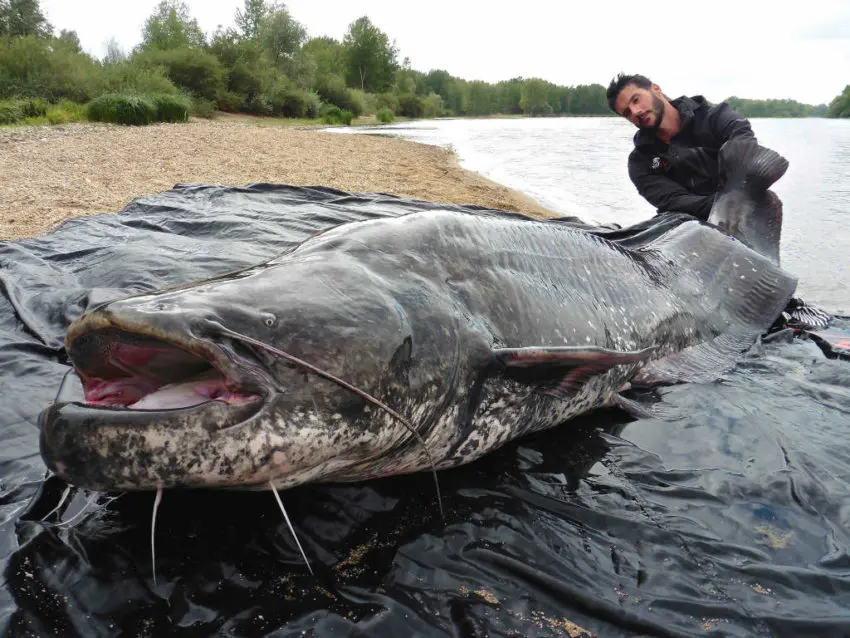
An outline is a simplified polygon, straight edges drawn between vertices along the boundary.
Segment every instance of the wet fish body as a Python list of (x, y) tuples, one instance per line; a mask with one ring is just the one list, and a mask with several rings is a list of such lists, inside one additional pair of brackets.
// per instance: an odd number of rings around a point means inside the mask
[[(707, 380), (730, 366), (778, 316), (795, 289), (796, 279), (781, 270), (771, 254), (763, 255), (710, 224), (689, 220), (636, 250), (565, 224), (515, 215), (437, 210), (344, 225), (315, 236), (274, 260), (231, 275), (109, 303), (89, 311), (70, 326), (65, 345), (75, 368), (56, 400), (41, 416), (41, 453), (48, 467), (74, 485), (99, 490), (142, 490), (163, 487), (286, 488), (313, 481), (352, 481), (428, 469), (432, 458), (440, 469), (467, 463), (512, 440), (617, 400), (623, 385)], [(274, 353), (289, 354), (357, 387), (404, 417), (408, 424), (355, 393)], [(764, 216), (760, 201), (744, 197), (746, 215)], [(734, 219), (734, 211), (718, 210), (724, 220)]]

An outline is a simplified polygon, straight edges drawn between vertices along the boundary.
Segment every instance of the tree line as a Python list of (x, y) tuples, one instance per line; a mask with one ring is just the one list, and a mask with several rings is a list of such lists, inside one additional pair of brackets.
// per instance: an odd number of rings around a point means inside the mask
[(733, 96), (726, 100), (730, 107), (743, 116), (748, 118), (765, 117), (789, 117), (793, 118), (810, 117), (823, 117), (827, 115), (828, 108), (826, 104), (816, 105), (805, 104), (789, 99), (765, 99), (761, 100), (740, 98)]
[[(244, 7), (235, 12), (233, 24), (206, 36), (182, 0), (162, 0), (144, 23), (141, 43), (131, 51), (123, 51), (113, 39), (107, 45), (106, 54), (99, 60), (84, 52), (75, 31), (60, 30), (58, 35), (46, 19), (37, 0), (0, 0), (0, 99), (37, 98), (53, 104), (65, 100), (82, 104), (106, 94), (185, 96), (195, 114), (210, 115), (215, 110), (290, 117), (319, 117), (332, 113), (349, 115), (376, 114), (385, 122), (397, 115), (413, 117), (508, 115), (610, 115), (602, 84), (563, 86), (538, 78), (514, 78), (496, 83), (464, 80), (444, 70), (417, 71), (406, 58), (400, 61), (396, 44), (365, 15), (351, 23), (341, 40), (325, 36), (312, 38), (282, 3), (265, 0), (244, 0)], [(746, 100), (732, 97), (729, 101), (744, 116), (840, 116), (848, 109), (805, 105), (789, 100)]]

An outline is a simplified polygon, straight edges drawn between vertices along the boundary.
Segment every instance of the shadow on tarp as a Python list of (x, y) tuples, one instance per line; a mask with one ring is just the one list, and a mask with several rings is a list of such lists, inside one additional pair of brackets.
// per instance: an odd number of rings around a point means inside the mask
[[(309, 574), (270, 494), (172, 490), (162, 500), (156, 529), (156, 584), (149, 551), (152, 493), (99, 498), (84, 512), (90, 494), (75, 490), (56, 512), (65, 484), (46, 476), (38, 452), (36, 419), (68, 369), (62, 342), (66, 325), (89, 306), (110, 299), (222, 273), (267, 259), (318, 231), (340, 223), (443, 206), (387, 196), (259, 184), (243, 188), (180, 185), (165, 193), (134, 201), (119, 214), (74, 219), (47, 236), (0, 244), (0, 611), (0, 631), (7, 636), (311, 636), (578, 636), (584, 631), (602, 636), (847, 636), (850, 617), (850, 366), (825, 357), (815, 343), (800, 338), (761, 345), (718, 382), (667, 387), (658, 393), (680, 418), (676, 421), (630, 420), (618, 411), (602, 411), (507, 446), (471, 465), (439, 473), (447, 517), (439, 517), (429, 474), (404, 476), (348, 485), (307, 486), (282, 493), (286, 506), (317, 575)], [(662, 224), (647, 222), (629, 240), (665, 231)]]

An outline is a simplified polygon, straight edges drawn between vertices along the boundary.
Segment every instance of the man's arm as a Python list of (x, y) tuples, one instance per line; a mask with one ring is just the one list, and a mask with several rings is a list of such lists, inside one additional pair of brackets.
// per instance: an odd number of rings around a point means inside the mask
[[(724, 183), (739, 169), (741, 162), (745, 161), (749, 153), (741, 152), (741, 143), (751, 152), (758, 148), (758, 143), (748, 120), (744, 118), (725, 103), (722, 103), (712, 109), (707, 119), (712, 133), (720, 144), (718, 160), (719, 164), (718, 168), (720, 185)], [(729, 153), (730, 143), (738, 149), (734, 157), (734, 161), (730, 162)]]
[(640, 195), (657, 208), (659, 212), (684, 212), (704, 220), (708, 218), (714, 199), (713, 195), (704, 196), (692, 194), (682, 186), (667, 176), (652, 173), (649, 169), (638, 162), (629, 160), (629, 175)]
[(714, 107), (708, 117), (711, 131), (714, 136), (719, 140), (721, 144), (733, 139), (747, 139), (755, 142), (757, 141), (748, 120), (740, 115), (724, 102)]

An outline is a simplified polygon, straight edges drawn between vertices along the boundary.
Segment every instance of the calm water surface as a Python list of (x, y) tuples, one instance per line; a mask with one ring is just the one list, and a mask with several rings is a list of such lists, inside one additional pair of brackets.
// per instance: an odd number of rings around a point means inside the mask
[[(347, 132), (391, 135), (455, 149), (461, 164), (509, 187), (522, 191), (553, 211), (566, 215), (576, 215), (588, 221), (630, 224), (654, 215), (655, 209), (639, 196), (627, 175), (626, 162), (635, 128), (620, 118), (550, 118), (420, 121), (367, 129), (347, 129)], [(752, 126), (761, 143), (783, 154), (790, 162), (790, 169), (775, 188), (784, 202), (785, 216), (782, 251), (783, 266), (800, 278), (798, 294), (806, 300), (845, 314), (850, 312), (850, 215), (850, 121), (815, 119), (753, 119)]]

